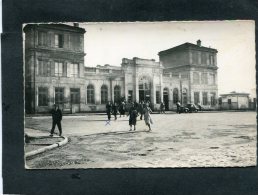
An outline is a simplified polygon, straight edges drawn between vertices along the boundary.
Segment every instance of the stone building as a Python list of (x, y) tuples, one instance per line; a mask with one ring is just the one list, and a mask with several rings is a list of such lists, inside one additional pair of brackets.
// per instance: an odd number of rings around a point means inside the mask
[(73, 105), (76, 111), (80, 111), (80, 100), (85, 93), (84, 82), (84, 36), (85, 30), (76, 26), (72, 26), (60, 24), (29, 24), (24, 27), (25, 37), (25, 107), (27, 113), (36, 113), (49, 111), (49, 108), (55, 103), (60, 105), (64, 109)]
[(75, 112), (100, 111), (105, 111), (105, 106), (108, 101), (119, 102), (122, 98), (128, 101), (150, 101), (153, 109), (158, 109), (161, 102), (164, 102), (166, 110), (171, 110), (175, 108), (175, 104), (179, 99), (183, 104), (192, 103), (197, 103), (210, 108), (216, 108), (217, 102), (217, 69), (216, 56), (217, 50), (201, 46), (201, 40), (196, 44), (187, 43), (159, 52), (159, 63), (152, 59), (143, 59), (136, 57), (132, 59), (123, 58), (120, 66), (112, 66), (107, 64), (103, 66), (90, 67), (84, 65), (84, 35), (86, 31), (77, 25), (73, 26), (58, 24), (43, 24), (35, 25), (30, 24), (24, 27), (25, 37), (25, 97), (26, 113), (31, 113), (48, 112), (54, 103), (58, 104), (64, 111)]
[[(182, 104), (192, 103), (197, 104), (201, 104), (205, 108), (214, 108), (217, 103), (218, 90), (217, 81), (217, 51), (216, 49), (209, 48), (201, 46), (201, 41), (198, 39), (197, 44), (187, 43), (162, 51), (158, 53), (160, 62), (164, 67), (163, 74), (163, 89), (168, 92), (169, 105), (173, 106), (177, 102), (178, 98)], [(164, 101), (168, 98), (163, 97)]]

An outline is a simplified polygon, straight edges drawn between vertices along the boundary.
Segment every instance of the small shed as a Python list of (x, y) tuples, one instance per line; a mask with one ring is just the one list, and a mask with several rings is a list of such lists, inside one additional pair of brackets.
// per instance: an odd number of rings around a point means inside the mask
[(229, 110), (233, 109), (249, 109), (249, 93), (236, 92), (234, 91), (226, 94), (222, 94), (220, 95), (219, 106), (221, 109), (225, 109)]

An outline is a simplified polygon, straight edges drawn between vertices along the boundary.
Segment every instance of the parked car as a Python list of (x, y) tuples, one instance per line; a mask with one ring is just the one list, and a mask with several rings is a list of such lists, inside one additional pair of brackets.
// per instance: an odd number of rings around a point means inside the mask
[(189, 111), (190, 110), (186, 107), (180, 106), (179, 113), (188, 113)]
[(188, 104), (184, 107), (188, 109), (188, 112), (192, 113), (193, 112), (198, 112), (199, 110), (199, 108), (194, 104)]

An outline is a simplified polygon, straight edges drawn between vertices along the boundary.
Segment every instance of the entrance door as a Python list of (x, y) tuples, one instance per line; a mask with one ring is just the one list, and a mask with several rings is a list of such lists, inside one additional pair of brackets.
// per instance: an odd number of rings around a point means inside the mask
[(165, 110), (168, 111), (169, 109), (169, 98), (168, 89), (166, 88), (164, 88), (163, 93), (163, 99), (165, 106)]

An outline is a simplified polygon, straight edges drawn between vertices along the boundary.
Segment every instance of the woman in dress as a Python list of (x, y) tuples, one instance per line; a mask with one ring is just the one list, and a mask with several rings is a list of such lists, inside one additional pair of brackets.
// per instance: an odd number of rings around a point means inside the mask
[(152, 121), (150, 113), (152, 113), (152, 109), (151, 111), (150, 107), (148, 107), (145, 103), (144, 107), (144, 111), (143, 109), (145, 124), (149, 127), (149, 131), (151, 131), (151, 124), (153, 124), (153, 121)]

